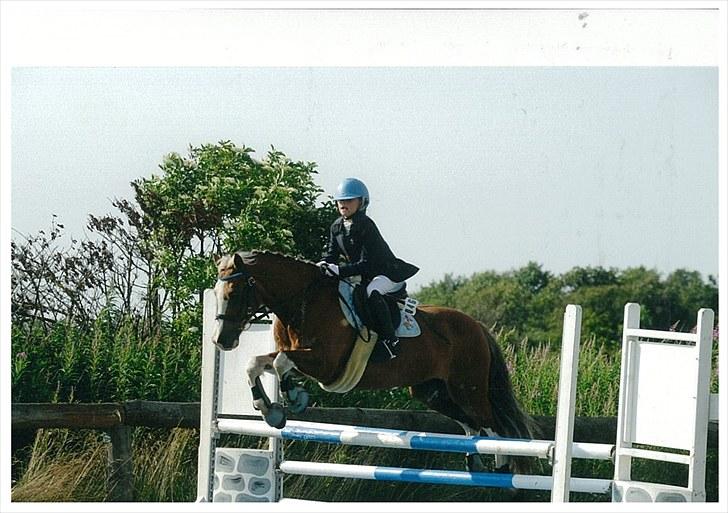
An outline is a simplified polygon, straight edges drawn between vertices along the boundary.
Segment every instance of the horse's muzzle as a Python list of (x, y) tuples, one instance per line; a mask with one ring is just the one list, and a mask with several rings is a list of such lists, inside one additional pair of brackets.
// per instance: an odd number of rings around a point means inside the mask
[(221, 327), (222, 323), (218, 323), (220, 324), (215, 330), (212, 337), (213, 343), (220, 349), (224, 351), (228, 351), (236, 348), (239, 344), (239, 338), (242, 331), (240, 330), (227, 328), (227, 329)]

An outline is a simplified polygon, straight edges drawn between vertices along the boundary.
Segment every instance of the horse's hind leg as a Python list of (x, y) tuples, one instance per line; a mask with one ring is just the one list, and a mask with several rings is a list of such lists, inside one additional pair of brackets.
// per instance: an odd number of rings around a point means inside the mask
[[(475, 427), (473, 419), (469, 418), (462, 409), (451, 398), (444, 381), (437, 379), (432, 379), (421, 384), (411, 387), (411, 392), (412, 396), (423, 402), (436, 411), (452, 419), (460, 425), (467, 436), (480, 435), (480, 429)], [(479, 454), (475, 453), (468, 453), (466, 456), (466, 465), (468, 470), (472, 472), (481, 472), (487, 470)]]
[[(510, 472), (511, 461), (512, 459), (509, 455), (497, 454), (495, 456), (495, 468), (496, 472)], [(486, 436), (495, 438), (500, 436), (496, 432), (489, 428), (485, 428), (483, 431), (485, 432)]]

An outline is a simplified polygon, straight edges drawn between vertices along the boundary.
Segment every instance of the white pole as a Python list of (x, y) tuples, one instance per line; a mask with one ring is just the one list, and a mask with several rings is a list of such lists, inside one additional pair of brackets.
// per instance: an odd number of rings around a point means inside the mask
[[(552, 490), (552, 476), (473, 473), (462, 471), (385, 467), (362, 465), (338, 464), (287, 460), (280, 463), (280, 471), (286, 474), (361, 479), (385, 481), (412, 482), (435, 484), (451, 484), (465, 486), (476, 486), (538, 490)], [(608, 493), (612, 483), (611, 479), (571, 478), (571, 487), (575, 492), (594, 493)]]
[(559, 392), (557, 409), (554, 452), (553, 461), (553, 485), (551, 497), (551, 501), (558, 503), (569, 502), (573, 433), (575, 410), (575, 400), (578, 369), (582, 310), (579, 305), (568, 305), (564, 315), (560, 369)]
[(213, 469), (215, 444), (212, 431), (214, 419), (216, 418), (216, 412), (213, 408), (219, 391), (218, 388), (215, 363), (217, 350), (211, 340), (214, 326), (215, 306), (215, 296), (213, 291), (208, 289), (204, 293), (203, 312), (202, 351), (201, 388), (200, 433), (200, 442), (198, 450), (198, 466), (197, 501), (212, 501), (211, 490), (211, 485), (213, 477)]
[(688, 478), (688, 486), (692, 491), (692, 501), (705, 501), (705, 476), (707, 453), (707, 434), (709, 417), (710, 395), (710, 379), (712, 364), (712, 348), (714, 313), (711, 309), (700, 309), (698, 313), (696, 330), (697, 338), (695, 350), (697, 360), (696, 393), (696, 399), (693, 429), (693, 436), (694, 444), (690, 451), (690, 460)]

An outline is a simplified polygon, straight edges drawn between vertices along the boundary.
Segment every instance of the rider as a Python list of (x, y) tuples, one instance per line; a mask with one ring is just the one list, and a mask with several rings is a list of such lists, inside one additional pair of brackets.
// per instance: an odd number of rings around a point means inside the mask
[[(361, 275), (363, 283), (367, 286), (368, 305), (375, 322), (379, 339), (390, 354), (390, 358), (394, 358), (399, 351), (397, 338), (383, 294), (399, 291), (405, 286), (405, 281), (416, 273), (419, 268), (400, 259), (396, 258), (383, 238), (373, 220), (365, 214), (370, 201), (368, 189), (363, 182), (355, 178), (346, 178), (339, 185), (334, 198), (341, 216), (331, 224), (329, 244), (323, 259), (319, 264), (328, 274), (344, 278), (355, 275)], [(339, 256), (343, 256), (345, 262), (338, 266)]]

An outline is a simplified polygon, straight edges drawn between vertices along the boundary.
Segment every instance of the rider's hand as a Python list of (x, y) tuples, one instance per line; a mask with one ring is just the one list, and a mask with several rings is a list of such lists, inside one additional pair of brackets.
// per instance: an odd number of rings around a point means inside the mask
[(324, 261), (317, 264), (322, 270), (326, 275), (334, 277), (338, 276), (339, 272), (339, 268), (338, 265), (329, 263)]

